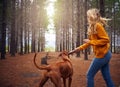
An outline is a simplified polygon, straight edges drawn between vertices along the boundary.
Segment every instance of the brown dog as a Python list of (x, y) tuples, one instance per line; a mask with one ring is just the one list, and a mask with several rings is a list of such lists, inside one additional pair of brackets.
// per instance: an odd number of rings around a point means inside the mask
[(63, 79), (64, 87), (66, 87), (66, 80), (68, 77), (68, 87), (71, 87), (72, 77), (73, 73), (73, 69), (72, 64), (69, 58), (68, 57), (68, 52), (64, 51), (60, 53), (59, 57), (62, 58), (63, 61), (59, 62), (49, 65), (44, 65), (38, 66), (35, 61), (36, 59), (36, 55), (38, 54), (35, 54), (34, 59), (34, 63), (37, 68), (41, 70), (45, 70), (47, 71), (43, 73), (43, 77), (42, 77), (40, 82), (39, 87), (43, 87), (45, 83), (46, 83), (49, 78), (50, 78), (50, 80), (54, 83), (55, 87), (62, 87), (61, 82), (61, 76)]

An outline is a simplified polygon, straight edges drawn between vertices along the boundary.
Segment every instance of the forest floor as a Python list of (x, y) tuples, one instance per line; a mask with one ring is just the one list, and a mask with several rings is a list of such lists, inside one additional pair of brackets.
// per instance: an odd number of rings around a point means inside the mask
[[(43, 71), (37, 69), (34, 65), (33, 62), (34, 53), (29, 53), (31, 54), (27, 54), (20, 56), (22, 55), (16, 54), (16, 56), (15, 57), (11, 57), (8, 53), (6, 56), (6, 59), (4, 60), (0, 60), (0, 87), (38, 87), (41, 76), (41, 72)], [(89, 58), (88, 60), (84, 60), (84, 56), (82, 54), (80, 58), (76, 58), (75, 55), (70, 57), (72, 61), (74, 70), (73, 80), (72, 83), (72, 87), (86, 87), (86, 73), (91, 62), (93, 56), (89, 56)], [(113, 54), (110, 63), (110, 68), (111, 76), (114, 82), (115, 86), (116, 87), (120, 87), (120, 54)], [(98, 72), (96, 76), (95, 77), (95, 87), (106, 87), (105, 82), (102, 77), (101, 72)], [(55, 53), (54, 51), (52, 54), (52, 52), (48, 55), (53, 56), (53, 58), (49, 59), (48, 58), (48, 63), (52, 63), (59, 60), (55, 58), (56, 56), (57, 57), (59, 53), (57, 52)], [(47, 53), (42, 52), (37, 54), (37, 63), (40, 64), (41, 58)], [(44, 87), (54, 87), (54, 86), (49, 79), (48, 81)]]

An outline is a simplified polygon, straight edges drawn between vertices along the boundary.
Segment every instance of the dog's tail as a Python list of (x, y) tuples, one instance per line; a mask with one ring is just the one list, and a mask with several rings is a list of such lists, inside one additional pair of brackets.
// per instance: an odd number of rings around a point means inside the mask
[(44, 65), (38, 66), (36, 62), (36, 58), (37, 54), (36, 52), (34, 56), (34, 61), (33, 61), (35, 66), (39, 69), (41, 70), (45, 70), (50, 71), (52, 69), (48, 66), (50, 65)]

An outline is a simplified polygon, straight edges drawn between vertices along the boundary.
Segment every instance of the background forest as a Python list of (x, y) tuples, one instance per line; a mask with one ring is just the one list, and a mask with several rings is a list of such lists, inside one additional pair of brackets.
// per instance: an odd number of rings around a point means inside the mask
[[(90, 8), (96, 8), (100, 9), (100, 12), (103, 17), (106, 17), (112, 19), (108, 24), (109, 26), (106, 27), (106, 31), (108, 31), (109, 36), (111, 40), (111, 52), (116, 53), (120, 53), (120, 0), (0, 0), (0, 47), (1, 59), (5, 59), (5, 54), (10, 52), (11, 56), (15, 56), (16, 53), (19, 53), (21, 55), (26, 54), (32, 52), (36, 52), (47, 51), (46, 45), (47, 43), (45, 36), (45, 33), (51, 31), (49, 30), (53, 30), (55, 35), (55, 50), (53, 51), (58, 51), (67, 50), (69, 51), (73, 49), (82, 44), (83, 44), (83, 39), (88, 37), (86, 36), (87, 28), (86, 11)], [(47, 13), (47, 6), (51, 3), (53, 3), (54, 9), (54, 14), (50, 17)], [(90, 48), (86, 50), (78, 53), (77, 52), (77, 56), (80, 56), (81, 53), (84, 53), (85, 55), (85, 59), (87, 59), (87, 55), (86, 54), (90, 54), (92, 50)], [(52, 21), (52, 28), (48, 28), (48, 26)], [(48, 9), (50, 13), (53, 10), (49, 9)], [(53, 38), (51, 37), (46, 37), (49, 38)]]

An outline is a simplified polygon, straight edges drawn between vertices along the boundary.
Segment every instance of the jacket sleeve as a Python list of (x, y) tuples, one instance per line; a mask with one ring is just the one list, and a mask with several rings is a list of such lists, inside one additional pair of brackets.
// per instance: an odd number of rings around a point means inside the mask
[(102, 46), (110, 42), (109, 38), (104, 28), (101, 24), (97, 23), (96, 26), (97, 31), (97, 35), (98, 39), (94, 40), (90, 40), (90, 44), (93, 45)]
[(84, 44), (76, 48), (82, 50), (83, 50), (90, 46), (90, 44), (88, 43), (84, 43)]

